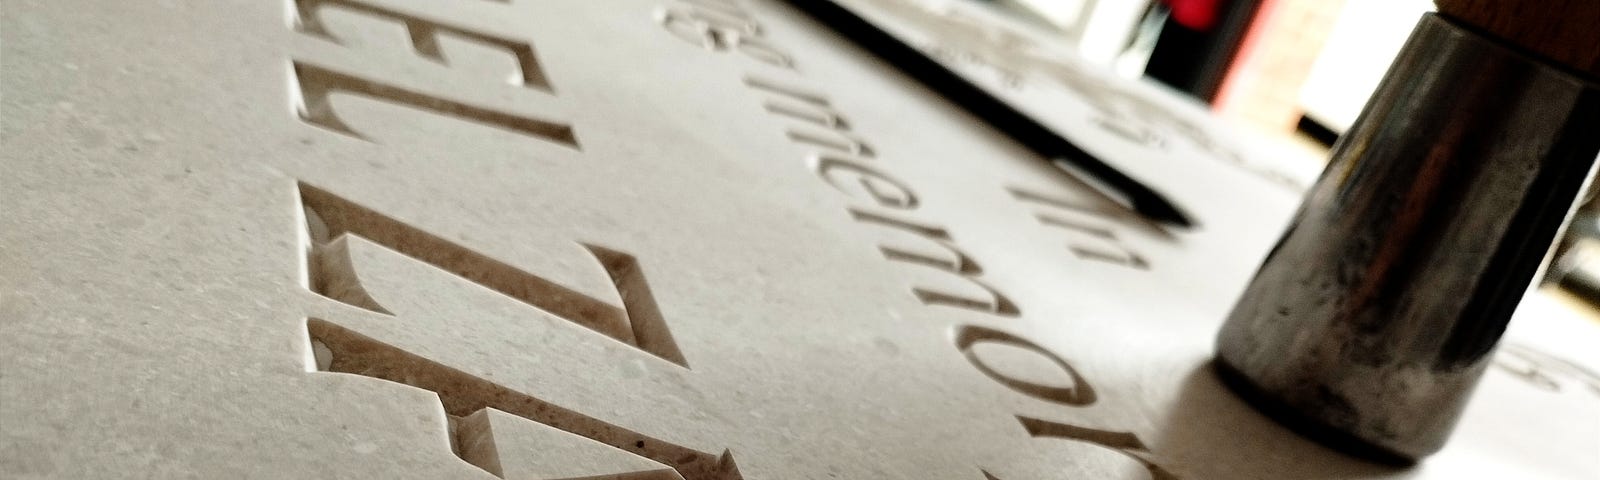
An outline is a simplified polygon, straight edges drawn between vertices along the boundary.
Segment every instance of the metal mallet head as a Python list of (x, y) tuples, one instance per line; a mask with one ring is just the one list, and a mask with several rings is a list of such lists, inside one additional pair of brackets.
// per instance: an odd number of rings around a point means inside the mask
[[(1520, 43), (1520, 47), (1454, 18), (1445, 7), (1423, 18), (1355, 125), (1336, 146), (1332, 160), (1277, 246), (1272, 250), (1218, 334), (1216, 367), (1226, 383), (1263, 412), (1323, 443), (1366, 458), (1409, 465), (1441, 448), (1490, 360), (1491, 353), (1590, 174), (1600, 147), (1600, 85), (1595, 82), (1600, 41), (1580, 38), (1591, 48), (1573, 49), (1587, 64)], [(1590, 2), (1568, 13), (1593, 33), (1600, 2)]]

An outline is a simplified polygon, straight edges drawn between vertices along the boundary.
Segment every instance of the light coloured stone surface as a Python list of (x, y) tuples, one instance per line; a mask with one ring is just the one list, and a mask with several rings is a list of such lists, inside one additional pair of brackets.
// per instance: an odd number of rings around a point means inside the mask
[[(1202, 226), (1178, 231), (1146, 223), (783, 6), (766, 0), (692, 1), (390, 0), (95, 2), (8, 1), (0, 28), (0, 140), (0, 478), (493, 478), (493, 462), (507, 478), (661, 475), (660, 463), (688, 478), (1592, 478), (1600, 468), (1600, 395), (1593, 376), (1561, 365), (1561, 357), (1594, 368), (1595, 325), (1547, 313), (1513, 325), (1517, 351), (1487, 377), (1450, 447), (1414, 470), (1392, 470), (1346, 458), (1300, 438), (1260, 416), (1223, 389), (1206, 367), (1216, 326), (1292, 211), (1298, 192), (1270, 158), (1209, 123), (1197, 109), (1146, 85), (1125, 88), (1199, 125), (1203, 138), (1150, 122), (1160, 144), (1094, 128), (1094, 113), (1046, 88), (1029, 94), (1081, 143), (1178, 201)], [(1217, 145), (1237, 150), (1244, 163), (1216, 158)]]

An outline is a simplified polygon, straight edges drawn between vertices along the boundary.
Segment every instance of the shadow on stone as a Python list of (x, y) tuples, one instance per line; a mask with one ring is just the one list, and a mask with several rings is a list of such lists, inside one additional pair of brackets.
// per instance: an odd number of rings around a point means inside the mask
[(1159, 432), (1152, 440), (1152, 450), (1185, 478), (1200, 479), (1218, 478), (1259, 479), (1291, 478), (1308, 479), (1392, 478), (1406, 472), (1406, 468), (1373, 463), (1352, 457), (1305, 438), (1261, 413), (1223, 384), (1210, 361), (1200, 364), (1183, 376), (1178, 393)]

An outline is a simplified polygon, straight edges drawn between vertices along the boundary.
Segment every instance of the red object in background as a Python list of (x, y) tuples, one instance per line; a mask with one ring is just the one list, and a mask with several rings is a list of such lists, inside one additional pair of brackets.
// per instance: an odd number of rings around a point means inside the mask
[(1200, 32), (1207, 32), (1216, 27), (1219, 14), (1226, 0), (1161, 0), (1163, 4), (1167, 5), (1171, 12), (1171, 18), (1177, 23), (1192, 30)]
[(1308, 76), (1347, 0), (1263, 0), (1213, 102), (1214, 110), (1226, 117), (1254, 125), (1271, 132), (1293, 133), (1302, 114), (1300, 94)]

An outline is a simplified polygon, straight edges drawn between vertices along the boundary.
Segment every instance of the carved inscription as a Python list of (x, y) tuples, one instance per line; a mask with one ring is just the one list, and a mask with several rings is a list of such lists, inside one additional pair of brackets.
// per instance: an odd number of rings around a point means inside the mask
[[(976, 369), (997, 382), (1016, 392), (1033, 398), (1067, 407), (1086, 407), (1096, 402), (1097, 396), (1092, 386), (1065, 360), (1025, 338), (1011, 333), (983, 326), (964, 325), (956, 328), (955, 340), (956, 346)], [(1153, 480), (1174, 480), (1178, 478), (1154, 462), (1153, 455), (1140, 439), (1132, 433), (1111, 431), (1073, 425), (1021, 415), (1015, 416), (1030, 436), (1037, 438), (1052, 438), (1089, 444), (1116, 452), (1136, 461), (1148, 472)], [(973, 348), (984, 343), (1010, 346), (1041, 356), (1061, 369), (1072, 382), (1069, 386), (1044, 385), (1032, 381), (1016, 378), (993, 368)], [(997, 479), (992, 473), (984, 469), (985, 478)]]
[(1128, 121), (1127, 119), (1113, 116), (1096, 116), (1089, 121), (1106, 132), (1138, 145), (1152, 148), (1165, 149), (1166, 141), (1158, 134), (1153, 131), (1148, 126)]
[(847, 208), (851, 218), (862, 223), (886, 228), (931, 249), (907, 247), (897, 244), (880, 245), (879, 250), (889, 260), (931, 267), (971, 286), (970, 292), (953, 292), (922, 286), (912, 286), (912, 295), (925, 304), (960, 308), (1005, 317), (1016, 317), (1022, 312), (1006, 295), (979, 279), (983, 269), (973, 259), (958, 247), (947, 229), (922, 223), (890, 212), (895, 211), (914, 211), (919, 205), (916, 194), (908, 185), (873, 165), (877, 155), (874, 149), (850, 129), (850, 124), (825, 95), (755, 75), (747, 75), (743, 81), (754, 90), (764, 94), (763, 109), (790, 124), (784, 133), (793, 144), (812, 150), (808, 162), (821, 180), (842, 194), (853, 199), (866, 202), (871, 206), (854, 206)]
[[(377, 302), (362, 281), (350, 254), (351, 237), (369, 241), (503, 295), (686, 368), (688, 364), (673, 339), (636, 261), (625, 253), (593, 245), (584, 245), (606, 270), (623, 301), (623, 308), (614, 307), (379, 213), (321, 189), (302, 183), (299, 190), (306, 221), (304, 236), (310, 240), (306, 261), (307, 287), (325, 297), (378, 314), (400, 316)], [(324, 319), (312, 318), (306, 324), (318, 371), (355, 374), (424, 389), (436, 393), (451, 421), (451, 445), (460, 458), (498, 476), (503, 466), (492, 432), (485, 426), (489, 408), (600, 442), (594, 448), (616, 448), (670, 467), (685, 479), (728, 480), (742, 478), (729, 452), (714, 454), (683, 447), (579, 412), (399, 348)], [(639, 472), (597, 472), (618, 475)]]
[[(1135, 462), (1148, 473), (1150, 480), (1179, 480), (1180, 477), (1154, 462), (1153, 456), (1146, 445), (1136, 436), (1130, 433), (1109, 431), (1073, 425), (1018, 415), (1018, 420), (1031, 437), (1042, 439), (1058, 439), (1091, 445), (1119, 454)], [(985, 468), (981, 471), (986, 480), (1005, 480), (1009, 478), (996, 475)]]
[[(729, 451), (715, 455), (678, 446), (650, 436), (611, 424), (402, 350), (327, 321), (313, 318), (306, 321), (311, 346), (317, 354), (318, 371), (353, 374), (416, 387), (436, 393), (450, 419), (451, 447), (463, 460), (498, 476), (502, 474), (502, 462), (492, 435), (484, 436), (482, 423), (489, 408), (585, 437), (671, 467), (687, 480), (730, 480), (742, 478)], [(595, 472), (621, 476), (635, 472)]]
[(864, 223), (883, 226), (914, 235), (910, 238), (919, 238), (921, 243), (943, 253), (939, 254), (922, 253), (907, 247), (880, 245), (879, 249), (887, 259), (913, 264), (927, 266), (951, 275), (976, 289), (978, 295), (958, 293), (918, 286), (912, 287), (912, 293), (925, 304), (955, 307), (1005, 317), (1016, 317), (1021, 313), (1016, 304), (1005, 295), (976, 278), (983, 272), (982, 267), (967, 254), (954, 245), (948, 231), (940, 227), (916, 224), (910, 221), (852, 208), (850, 212), (853, 218)]
[(763, 29), (748, 12), (729, 1), (723, 0), (682, 0), (675, 5), (657, 10), (656, 21), (677, 38), (708, 51), (719, 52), (733, 51), (766, 65), (786, 69), (795, 69), (793, 57), (766, 40), (763, 35)]
[[(1066, 361), (1045, 349), (1022, 337), (995, 329), (978, 326), (962, 326), (957, 329), (955, 345), (975, 368), (990, 378), (1014, 391), (1041, 400), (1071, 407), (1081, 407), (1093, 404), (1097, 398), (1094, 388)], [(1057, 386), (1043, 385), (1030, 381), (1011, 377), (993, 368), (979, 356), (972, 347), (983, 343), (989, 343), (1012, 346), (1042, 356), (1061, 369), (1072, 381), (1071, 386)]]
[(1027, 417), (1019, 415), (1018, 419), (1033, 438), (1053, 438), (1085, 443), (1108, 449), (1128, 457), (1139, 463), (1149, 473), (1152, 480), (1177, 480), (1177, 476), (1169, 472), (1154, 462), (1150, 451), (1138, 437), (1132, 434), (1123, 432), (1113, 432)]
[[(1127, 222), (1125, 209), (1109, 209), (1082, 202), (1049, 196), (1016, 187), (1006, 189), (1014, 198), (1032, 205), (1051, 208), (1048, 210), (1037, 210), (1034, 217), (1042, 224), (1062, 230), (1067, 235), (1069, 251), (1081, 259), (1141, 270), (1149, 270), (1149, 264), (1144, 257), (1124, 244), (1112, 227), (1122, 217)], [(1141, 220), (1132, 221), (1147, 223)]]
[[(1008, 297), (981, 280), (982, 265), (961, 249), (947, 229), (910, 216), (920, 205), (918, 193), (877, 164), (880, 153), (854, 131), (854, 125), (826, 95), (793, 85), (799, 73), (789, 68), (790, 81), (778, 81), (764, 74), (746, 74), (744, 84), (763, 95), (762, 110), (785, 122), (784, 136), (793, 144), (808, 149), (808, 164), (823, 183), (855, 202), (846, 207), (851, 219), (899, 238), (879, 245), (879, 250), (887, 260), (930, 268), (974, 288), (959, 294), (915, 285), (912, 294), (925, 305), (952, 307), (983, 314), (988, 318), (1009, 319), (1021, 316), (1021, 310)], [(979, 371), (1011, 391), (1070, 408), (1084, 407), (1097, 401), (1093, 387), (1064, 359), (1024, 338), (996, 329), (974, 325), (958, 325), (954, 336), (956, 349)], [(720, 22), (710, 19), (691, 20), (690, 14), (657, 16), (669, 33), (707, 51), (721, 52), (729, 49), (715, 47), (720, 39), (762, 31), (758, 22), (731, 0), (682, 0), (663, 12), (715, 11), (739, 22)], [(1027, 435), (1036, 438), (1056, 438), (1092, 444), (1127, 456), (1143, 466), (1155, 480), (1172, 480), (1177, 478), (1153, 462), (1151, 453), (1134, 434), (1093, 429), (1017, 415)], [(973, 347), (984, 342), (1007, 345), (1046, 357), (1072, 380), (1071, 386), (1044, 385), (1010, 376), (986, 363)], [(1081, 257), (1134, 268), (1148, 268), (1143, 258), (1122, 247), (1108, 228), (1061, 221), (1052, 224), (1087, 239), (1072, 244)], [(1102, 221), (1112, 214), (1074, 203), (1038, 196), (1021, 199), (1064, 211), (1041, 215), (1041, 221), (1084, 216)], [(978, 470), (990, 480), (998, 478), (986, 470)]]
[(1552, 392), (1570, 391), (1568, 387), (1600, 397), (1600, 374), (1568, 360), (1516, 343), (1506, 343), (1499, 348), (1492, 364), (1497, 368), (1535, 387)]
[(875, 156), (872, 148), (851, 132), (848, 124), (827, 98), (819, 94), (781, 85), (775, 82), (758, 77), (749, 76), (744, 79), (745, 85), (771, 94), (762, 105), (768, 112), (811, 124), (811, 127), (790, 127), (785, 133), (791, 141), (823, 149), (837, 155), (849, 155), (861, 159), (869, 159)]
[[(776, 70), (798, 76), (793, 58), (768, 40), (756, 19), (730, 0), (684, 0), (658, 12), (657, 21), (673, 36), (710, 52), (733, 52), (766, 68), (766, 73), (746, 75), (745, 85), (762, 95), (761, 109), (784, 123), (783, 138), (807, 150), (806, 163), (821, 182), (853, 201), (844, 208), (849, 218), (884, 236), (877, 249), (889, 261), (923, 267), (967, 287), (952, 290), (916, 285), (910, 291), (923, 304), (979, 313), (998, 320), (1022, 316), (1017, 304), (982, 279), (984, 268), (961, 248), (948, 229), (918, 217), (919, 195), (880, 163), (880, 155), (827, 96), (766, 75)], [(404, 318), (378, 300), (359, 276), (351, 242), (369, 242), (536, 309), (687, 369), (689, 364), (670, 333), (636, 259), (625, 253), (589, 243), (582, 246), (604, 269), (623, 302), (618, 308), (316, 187), (298, 185), (305, 221), (307, 288), (322, 296), (381, 316)], [(491, 418), (506, 415), (581, 437), (597, 448), (621, 451), (650, 461), (625, 470), (588, 472), (593, 476), (728, 479), (742, 478), (730, 452), (713, 453), (676, 444), (545, 399), (440, 360), (403, 349), (330, 319), (308, 318), (305, 326), (315, 371), (362, 376), (435, 392), (448, 418), (451, 450), (462, 460), (497, 476), (509, 476)], [(339, 118), (331, 98), (336, 94), (354, 95), (506, 130), (542, 141), (578, 148), (572, 128), (564, 123), (477, 105), (407, 86), (404, 80), (371, 78), (343, 69), (292, 59), (293, 90), (302, 121), (340, 134), (366, 138)], [(297, 31), (339, 44), (339, 38), (321, 15), (331, 7), (405, 27), (415, 59), (448, 67), (440, 37), (451, 37), (495, 48), (513, 57), (519, 70), (512, 84), (529, 95), (548, 96), (554, 92), (529, 42), (386, 5), (383, 0), (299, 0), (293, 3)], [(957, 325), (954, 346), (980, 372), (1016, 393), (1069, 408), (1088, 406), (1097, 400), (1095, 390), (1068, 361), (1020, 336), (989, 327)], [(1149, 267), (1142, 257), (1121, 246), (1111, 228), (1093, 222), (1110, 217), (1088, 206), (1014, 190), (1014, 197), (1056, 210), (1038, 214), (1041, 222), (1074, 234), (1073, 252), (1081, 258), (1141, 269)], [(1088, 443), (1131, 457), (1157, 479), (1176, 478), (1154, 463), (1150, 452), (1136, 436), (1017, 415), (1026, 435)], [(1047, 358), (1072, 380), (1069, 386), (1047, 385), (1014, 377), (986, 362), (973, 347), (988, 343), (1012, 346)]]
[(538, 62), (531, 45), (526, 42), (492, 34), (484, 33), (375, 5), (364, 3), (358, 0), (295, 0), (295, 25), (298, 31), (323, 38), (338, 44), (338, 38), (326, 27), (321, 15), (325, 6), (333, 6), (370, 16), (388, 19), (400, 23), (406, 28), (412, 47), (417, 55), (440, 64), (448, 64), (439, 42), (439, 34), (451, 35), (500, 49), (513, 56), (519, 68), (516, 83), (526, 87), (549, 91), (553, 90)]
[(1000, 85), (1012, 89), (1021, 89), (1028, 85), (1030, 78), (1039, 78), (1063, 89), (1092, 109), (1092, 123), (1106, 132), (1152, 149), (1164, 149), (1168, 143), (1164, 138), (1169, 134), (1181, 137), (1210, 156), (1271, 182), (1298, 190), (1305, 188), (1301, 182), (1268, 167), (1248, 163), (1243, 155), (1214, 137), (1197, 123), (1174, 113), (1166, 106), (1090, 73), (1085, 68), (1051, 54), (1048, 49), (1026, 36), (1009, 30), (993, 22), (973, 17), (956, 9), (910, 0), (863, 0), (930, 36), (931, 41), (917, 46), (933, 57), (947, 62), (975, 65), (992, 72)]
[(578, 144), (570, 126), (468, 104), (424, 93), (294, 60), (292, 66), (295, 85), (300, 95), (297, 113), (303, 121), (331, 131), (363, 139), (367, 138), (346, 124), (338, 115), (331, 101), (331, 96), (336, 93), (347, 93), (428, 110), (436, 113), (497, 127), (517, 133), (547, 140), (576, 148)]
[[(572, 127), (567, 123), (470, 103), (384, 79), (372, 78), (341, 69), (296, 59), (291, 61), (291, 91), (295, 92), (296, 109), (301, 120), (326, 130), (363, 139), (368, 138), (342, 120), (332, 100), (335, 94), (354, 95), (496, 128), (576, 149), (579, 143)], [(293, 0), (294, 27), (299, 32), (338, 44), (340, 40), (327, 26), (322, 16), (324, 9), (337, 8), (375, 19), (398, 23), (406, 28), (416, 60), (444, 66), (449, 66), (439, 42), (440, 36), (450, 36), (503, 51), (513, 58), (518, 70), (513, 82), (518, 88), (530, 91), (533, 98), (548, 102), (555, 91), (542, 69), (531, 45), (527, 41), (479, 31), (469, 26), (439, 21), (385, 6), (378, 0)]]
[(687, 368), (687, 362), (673, 339), (636, 261), (629, 255), (596, 245), (583, 245), (606, 270), (622, 298), (624, 307), (618, 308), (396, 220), (310, 185), (301, 183), (300, 193), (314, 246), (310, 263), (312, 289), (324, 296), (379, 313), (391, 314), (368, 295), (355, 274), (348, 251), (347, 235), (358, 236), (555, 315)]
[(491, 408), (487, 408), (451, 422), (450, 427), (456, 451), (466, 461), (502, 478), (521, 479), (598, 479), (633, 480), (683, 480), (682, 476), (670, 467), (598, 442)]

